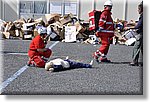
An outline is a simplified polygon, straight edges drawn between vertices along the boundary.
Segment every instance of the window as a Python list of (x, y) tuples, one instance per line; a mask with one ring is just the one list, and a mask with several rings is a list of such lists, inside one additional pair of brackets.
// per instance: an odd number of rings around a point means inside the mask
[(47, 2), (45, 1), (20, 1), (20, 13), (31, 13), (44, 14), (47, 12)]
[[(20, 9), (19, 11), (20, 13), (20, 18), (23, 14), (23, 16), (27, 16), (34, 17), (38, 15), (43, 15), (49, 13), (57, 13), (63, 15), (71, 13), (76, 16), (78, 13), (78, 5), (77, 0), (19, 0), (20, 2), (20, 7), (19, 5)], [(47, 6), (48, 1), (49, 3)]]
[(33, 11), (33, 1), (21, 1), (20, 4), (20, 13), (33, 13), (34, 9)]
[(41, 14), (45, 14), (47, 11), (47, 2), (45, 1), (35, 1), (34, 4), (34, 13)]
[(75, 2), (75, 0), (73, 2), (71, 1), (50, 1), (50, 12), (48, 13), (54, 13), (63, 14), (61, 15), (72, 13), (73, 15), (77, 15), (77, 2)]
[(76, 15), (77, 15), (77, 3), (69, 2), (67, 3), (65, 3), (65, 14), (73, 13), (71, 14)]
[(62, 3), (60, 2), (50, 2), (50, 13), (55, 13), (62, 14)]

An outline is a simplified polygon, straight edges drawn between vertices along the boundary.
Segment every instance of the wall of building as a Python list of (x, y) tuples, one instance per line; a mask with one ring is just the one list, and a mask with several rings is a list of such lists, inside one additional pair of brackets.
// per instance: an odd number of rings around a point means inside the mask
[[(1, 10), (2, 12), (1, 13), (2, 13), (2, 16), (3, 16), (2, 19), (6, 21), (13, 21), (17, 19), (17, 12), (19, 11), (17, 9), (18, 6), (17, 6), (17, 0), (4, 0), (4, 1), (2, 1), (3, 3), (0, 4), (3, 4), (3, 6), (1, 5), (2, 10)], [(3, 3), (4, 3), (4, 4)]]
[[(137, 5), (143, 0), (112, 0), (113, 2), (112, 17), (115, 19), (116, 18), (129, 20), (133, 19), (134, 20), (138, 20), (139, 15), (137, 11)], [(0, 4), (1, 9), (0, 12), (0, 17), (6, 21), (8, 21), (13, 20), (11, 21), (18, 19), (20, 17), (19, 12), (19, 0), (4, 0), (0, 0), (1, 1)], [(88, 12), (94, 9), (99, 10), (103, 10), (103, 5), (106, 0), (73, 0), (74, 1), (75, 1), (79, 2), (78, 11), (78, 15), (77, 15), (80, 19), (87, 20), (88, 20)], [(57, 1), (65, 1), (63, 0), (54, 0)], [(5, 2), (3, 6), (3, 4), (2, 1), (4, 1)], [(71, 0), (66, 0), (69, 1), (73, 1)], [(48, 0), (50, 1), (52, 0)], [(95, 3), (93, 2), (95, 1)], [(127, 2), (127, 6), (126, 4)]]
[[(113, 3), (112, 14), (113, 19), (118, 18), (124, 20), (129, 20), (133, 19), (134, 20), (138, 20), (136, 19), (140, 16), (139, 15), (137, 11), (137, 5), (143, 0), (112, 0)], [(93, 0), (85, 0), (87, 1), (80, 0), (80, 6), (81, 4), (80, 11), (81, 11), (80, 14), (80, 18), (85, 19), (83, 20), (88, 20), (88, 12), (94, 9), (94, 8), (97, 10), (103, 10), (104, 6), (103, 5), (106, 0), (96, 0), (95, 1), (95, 5), (93, 9), (92, 6), (93, 8), (93, 2), (91, 2), (95, 0)], [(126, 4), (127, 2), (127, 6)]]
[[(82, 19), (84, 19), (88, 20), (88, 12), (93, 10), (94, 9), (102, 11), (104, 8), (104, 6), (103, 6), (106, 0), (95, 0), (95, 5), (93, 2), (94, 0), (87, 0), (85, 1), (81, 0), (79, 0), (83, 2), (80, 2), (81, 7), (80, 10), (80, 11), (84, 13), (85, 14), (82, 14), (80, 13)], [(112, 16), (115, 20), (115, 18), (124, 19), (123, 15), (124, 16), (125, 1), (126, 0), (111, 0), (113, 1)]]
[[(2, 9), (0, 11), (0, 20), (2, 17)], [(1, 0), (0, 1), (0, 8), (2, 8), (2, 2)]]
[(88, 12), (92, 10), (93, 10), (92, 5), (93, 4), (92, 0), (85, 0), (87, 1), (83, 0), (79, 0), (79, 6), (80, 4), (79, 12), (80, 10), (79, 17), (79, 18), (84, 20), (88, 20)]
[(0, 19), (3, 19), (3, 7), (2, 0), (0, 0), (0, 9), (1, 7), (0, 12)]
[(127, 16), (127, 20), (138, 20), (139, 15), (138, 12), (138, 6), (142, 0), (127, 0), (127, 13), (128, 11)]

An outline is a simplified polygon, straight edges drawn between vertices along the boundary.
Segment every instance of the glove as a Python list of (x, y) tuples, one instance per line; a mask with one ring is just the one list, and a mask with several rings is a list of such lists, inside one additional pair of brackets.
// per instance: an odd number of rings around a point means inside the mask
[(47, 44), (47, 40), (44, 40), (44, 44)]
[(102, 28), (99, 27), (97, 31), (97, 32), (101, 32)]

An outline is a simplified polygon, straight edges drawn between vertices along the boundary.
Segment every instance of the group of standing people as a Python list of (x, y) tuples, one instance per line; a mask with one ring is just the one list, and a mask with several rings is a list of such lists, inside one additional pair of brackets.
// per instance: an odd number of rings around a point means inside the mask
[[(92, 62), (89, 64), (85, 64), (77, 62), (74, 62), (67, 59), (65, 60), (59, 59), (52, 61), (49, 62), (51, 63), (47, 63), (47, 59), (52, 55), (52, 50), (47, 48), (46, 47), (46, 40), (47, 34), (50, 34), (46, 28), (44, 27), (42, 27), (38, 29), (39, 36), (38, 34), (32, 41), (31, 41), (28, 53), (29, 59), (28, 64), (29, 66), (44, 67), (47, 69), (45, 70), (53, 70), (56, 68), (63, 68), (66, 66), (67, 66), (66, 68), (72, 67), (84, 67), (91, 68), (92, 66)], [(93, 57), (96, 61), (105, 62), (111, 62), (111, 60), (107, 59), (107, 55), (109, 50), (110, 42), (111, 41), (113, 36), (114, 36), (114, 31), (115, 29), (112, 17), (111, 16), (112, 13), (111, 12), (113, 5), (112, 1), (110, 0), (109, 0), (104, 3), (104, 9), (100, 17), (99, 23), (99, 27), (97, 31), (96, 32), (96, 36), (101, 39), (101, 45), (99, 49), (95, 52), (93, 53)], [(131, 29), (137, 29), (137, 32), (139, 35), (133, 49), (132, 61), (131, 61), (130, 65), (134, 66), (138, 66), (138, 62), (140, 50), (143, 54), (143, 2), (141, 2), (138, 6), (138, 11), (140, 15), (138, 23), (133, 27), (132, 28), (128, 27), (123, 28), (126, 30)], [(58, 64), (59, 62), (60, 64), (60, 65)]]
[[(109, 0), (104, 3), (104, 10), (103, 10), (101, 15), (100, 17), (99, 24), (99, 28), (96, 33), (96, 36), (101, 39), (101, 45), (99, 49), (95, 52), (94, 52), (93, 56), (96, 61), (107, 62), (111, 62), (111, 61), (107, 59), (107, 55), (109, 50), (110, 43), (112, 39), (113, 35), (114, 37), (114, 32), (115, 28), (112, 17), (111, 16), (112, 13), (111, 12), (113, 5), (112, 1), (110, 0)], [(136, 37), (136, 41), (134, 45), (132, 57), (132, 60), (130, 64), (132, 66), (137, 66), (139, 65), (138, 61), (140, 52), (141, 51), (143, 55), (143, 0), (138, 6), (138, 12), (140, 15), (138, 23), (132, 27), (125, 27), (124, 30), (135, 29), (137, 30), (138, 36)]]

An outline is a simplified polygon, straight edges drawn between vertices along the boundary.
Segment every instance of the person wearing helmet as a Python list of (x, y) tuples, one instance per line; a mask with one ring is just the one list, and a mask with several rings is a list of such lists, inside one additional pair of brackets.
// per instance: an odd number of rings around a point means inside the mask
[(112, 13), (111, 12), (113, 4), (111, 0), (109, 0), (105, 2), (104, 5), (104, 10), (103, 10), (101, 15), (100, 16), (99, 24), (99, 28), (96, 33), (96, 36), (101, 39), (101, 45), (99, 49), (95, 52), (94, 52), (93, 56), (95, 60), (99, 62), (99, 60), (102, 62), (110, 62), (112, 61), (108, 60), (106, 56), (108, 52), (110, 44), (111, 41), (113, 36), (114, 36), (114, 25), (113, 20), (111, 16)]
[(43, 27), (41, 28), (39, 28), (38, 31), (39, 35), (38, 35), (31, 41), (28, 52), (29, 60), (27, 64), (29, 66), (34, 66), (43, 68), (45, 67), (46, 59), (47, 58), (49, 58), (50, 57), (52, 53), (51, 49), (46, 48), (46, 44), (44, 42), (45, 38), (47, 35), (47, 28)]

